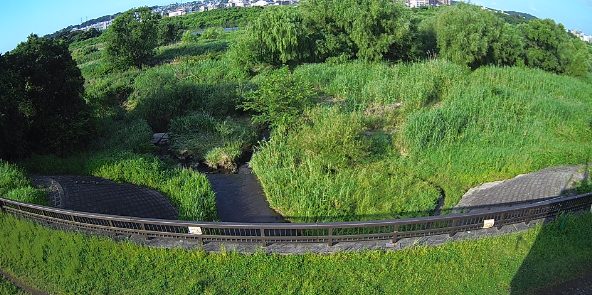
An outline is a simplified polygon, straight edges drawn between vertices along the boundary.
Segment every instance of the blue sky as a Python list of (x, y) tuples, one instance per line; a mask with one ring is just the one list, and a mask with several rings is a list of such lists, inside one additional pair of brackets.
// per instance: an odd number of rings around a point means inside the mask
[(471, 0), (470, 3), (486, 6), (492, 8), (503, 10), (510, 10), (528, 13), (540, 18), (549, 18), (564, 24), (565, 28), (579, 30), (592, 35), (592, 0)]
[[(86, 20), (123, 11), (133, 7), (160, 5), (184, 1), (158, 0), (42, 0), (23, 0), (17, 1), (9, 0), (1, 4), (4, 12), (0, 20), (0, 52), (5, 52), (13, 49), (19, 42), (24, 41), (31, 32), (39, 35), (43, 35), (54, 32), (69, 25), (78, 24)], [(514, 10), (529, 13), (541, 18), (551, 18), (562, 23), (568, 28), (581, 30), (592, 35), (592, 0), (471, 0), (472, 3), (503, 10)]]

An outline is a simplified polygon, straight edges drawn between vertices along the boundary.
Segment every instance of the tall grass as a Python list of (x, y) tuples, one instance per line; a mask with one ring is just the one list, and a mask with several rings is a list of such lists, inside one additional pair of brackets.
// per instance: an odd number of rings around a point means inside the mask
[(585, 273), (592, 261), (589, 254), (592, 250), (590, 239), (582, 238), (592, 236), (592, 215), (564, 218), (560, 221), (543, 227), (539, 226), (526, 232), (472, 241), (456, 242), (437, 247), (416, 247), (399, 251), (372, 251), (323, 255), (272, 255), (261, 253), (246, 255), (226, 252), (210, 254), (195, 250), (147, 248), (127, 242), (117, 243), (108, 239), (52, 230), (0, 213), (0, 267), (5, 270), (53, 294), (321, 294), (516, 294), (535, 293), (536, 289), (568, 280)]
[(251, 165), (258, 176), (271, 205), (289, 219), (296, 221), (362, 220), (424, 215), (428, 214), (434, 207), (440, 193), (426, 182), (405, 171), (399, 163), (399, 155), (393, 154), (390, 134), (380, 130), (371, 130), (366, 126), (361, 114), (343, 112), (336, 107), (315, 109), (306, 113), (306, 122), (288, 134), (274, 133), (271, 140), (263, 145), (261, 149), (254, 155)]
[(170, 131), (171, 139), (171, 149), (178, 154), (185, 157), (191, 156), (195, 160), (206, 160), (206, 164), (213, 168), (219, 168), (234, 171), (237, 169), (237, 161), (244, 151), (250, 149), (255, 142), (257, 135), (254, 128), (250, 123), (248, 119), (236, 119), (229, 117), (222, 119), (218, 119), (205, 113), (194, 113), (187, 116), (175, 118), (171, 123)]
[[(272, 206), (289, 216), (310, 217), (320, 220), (340, 218), (346, 220), (387, 216), (407, 216), (435, 209), (439, 187), (445, 191), (445, 207), (453, 207), (468, 189), (480, 183), (503, 179), (555, 165), (584, 163), (592, 153), (592, 84), (577, 79), (530, 69), (486, 67), (473, 72), (447, 62), (435, 60), (423, 63), (397, 65), (352, 63), (336, 65), (325, 64), (307, 65), (296, 68), (295, 75), (312, 83), (328, 97), (320, 105), (330, 105), (332, 110), (318, 112), (302, 117), (294, 132), (277, 134), (257, 152), (252, 163)], [(342, 162), (338, 168), (333, 167), (332, 160)]]
[(10, 164), (4, 161), (0, 160), (0, 197), (9, 199), (21, 202), (44, 205), (48, 203), (44, 192), (43, 191), (33, 187), (25, 173), (20, 168), (13, 164)]

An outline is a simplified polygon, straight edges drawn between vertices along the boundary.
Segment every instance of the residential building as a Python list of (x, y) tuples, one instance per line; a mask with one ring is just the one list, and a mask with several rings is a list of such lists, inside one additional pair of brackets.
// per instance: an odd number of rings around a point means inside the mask
[(169, 17), (173, 17), (185, 15), (187, 14), (187, 10), (183, 8), (180, 8), (174, 11), (169, 12), (168, 15)]
[(414, 8), (416, 8), (426, 6), (436, 6), (447, 5), (451, 5), (451, 0), (407, 0), (406, 3), (409, 7)]

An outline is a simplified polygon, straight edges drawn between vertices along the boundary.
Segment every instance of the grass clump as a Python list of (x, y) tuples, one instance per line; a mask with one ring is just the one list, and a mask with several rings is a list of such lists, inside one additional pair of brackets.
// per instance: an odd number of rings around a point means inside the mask
[(205, 160), (206, 164), (213, 168), (218, 168), (233, 171), (237, 169), (236, 162), (244, 151), (248, 150), (253, 144), (256, 139), (256, 132), (247, 119), (236, 119), (229, 117), (225, 119), (218, 119), (210, 115), (203, 113), (195, 113), (187, 116), (177, 118), (172, 121), (170, 130), (171, 134), (171, 148), (179, 155), (185, 157), (191, 157), (195, 160)]
[[(0, 214), (0, 268), (54, 294), (84, 294), (88, 293), (179, 294), (353, 294), (372, 294), (391, 293), (414, 294), (514, 294), (536, 293), (538, 288), (561, 283), (585, 273), (592, 261), (589, 254), (592, 249), (590, 239), (581, 238), (592, 236), (592, 214), (576, 217), (563, 217), (560, 221), (523, 232), (477, 240), (450, 243), (439, 247), (415, 247), (399, 251), (372, 251), (319, 255), (273, 255), (262, 253), (248, 255), (226, 252), (209, 254), (196, 250), (147, 248), (128, 242), (117, 243), (109, 239), (53, 230), (4, 214)], [(255, 268), (258, 275), (252, 276)]]
[(21, 202), (43, 205), (47, 204), (46, 194), (41, 190), (33, 187), (30, 181), (22, 169), (13, 164), (0, 160), (0, 196), (9, 199)]

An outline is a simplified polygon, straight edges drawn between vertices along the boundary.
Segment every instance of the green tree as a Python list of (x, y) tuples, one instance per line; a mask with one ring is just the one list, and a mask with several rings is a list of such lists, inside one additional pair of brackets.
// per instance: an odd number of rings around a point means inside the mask
[(503, 26), (503, 21), (490, 12), (483, 10), (477, 6), (461, 4), (452, 6), (445, 9), (438, 15), (436, 23), (436, 30), (439, 52), (441, 56), (453, 62), (475, 68), (491, 62), (491, 57), (492, 45), (499, 39), (500, 33), (499, 28)]
[(564, 43), (562, 54), (562, 58), (565, 64), (565, 73), (572, 76), (580, 77), (584, 77), (589, 74), (592, 69), (592, 56), (589, 45), (588, 45), (578, 38), (572, 37), (568, 42)]
[(6, 56), (8, 71), (13, 73), (12, 84), (8, 90), (8, 97), (18, 98), (8, 105), (13, 116), (23, 116), (27, 119), (26, 144), (19, 148), (41, 154), (50, 153), (65, 154), (83, 145), (88, 138), (90, 124), (87, 106), (82, 98), (84, 81), (80, 71), (71, 56), (67, 46), (64, 42), (38, 37), (32, 34), (26, 42), (20, 44)]
[(565, 72), (565, 61), (561, 61), (567, 57), (562, 52), (566, 43), (569, 42), (567, 35), (563, 26), (548, 19), (542, 20), (536, 19), (525, 24), (519, 25), (524, 35), (525, 45), (525, 61), (528, 66), (533, 67), (540, 68), (544, 70), (559, 73)]
[(21, 87), (19, 87), (20, 82), (15, 71), (10, 67), (5, 57), (0, 54), (0, 158), (5, 159), (17, 158), (25, 155), (28, 151), (27, 138), (26, 138), (29, 128), (29, 123), (27, 117), (31, 115), (31, 105), (24, 99)]
[(130, 10), (117, 17), (107, 31), (106, 42), (106, 54), (109, 61), (117, 68), (127, 68), (133, 66), (140, 67), (148, 62), (154, 55), (154, 50), (157, 45), (157, 26), (160, 16), (153, 13), (148, 7)]
[(398, 51), (403, 50), (404, 39), (409, 35), (410, 29), (409, 10), (401, 5), (389, 0), (371, 0), (367, 1), (345, 0), (308, 0), (302, 2), (301, 7), (307, 28), (315, 41), (315, 59), (321, 61), (331, 57), (342, 56), (348, 58), (357, 58), (370, 61), (380, 60), (386, 56), (395, 57), (401, 55)]
[(185, 28), (181, 25), (177, 23), (171, 22), (165, 22), (161, 21), (158, 25), (158, 45), (168, 45), (179, 41), (182, 35)]
[(494, 41), (492, 45), (493, 63), (502, 66), (524, 65), (524, 43), (523, 38), (516, 26), (506, 23), (504, 23), (501, 29), (498, 39)]

